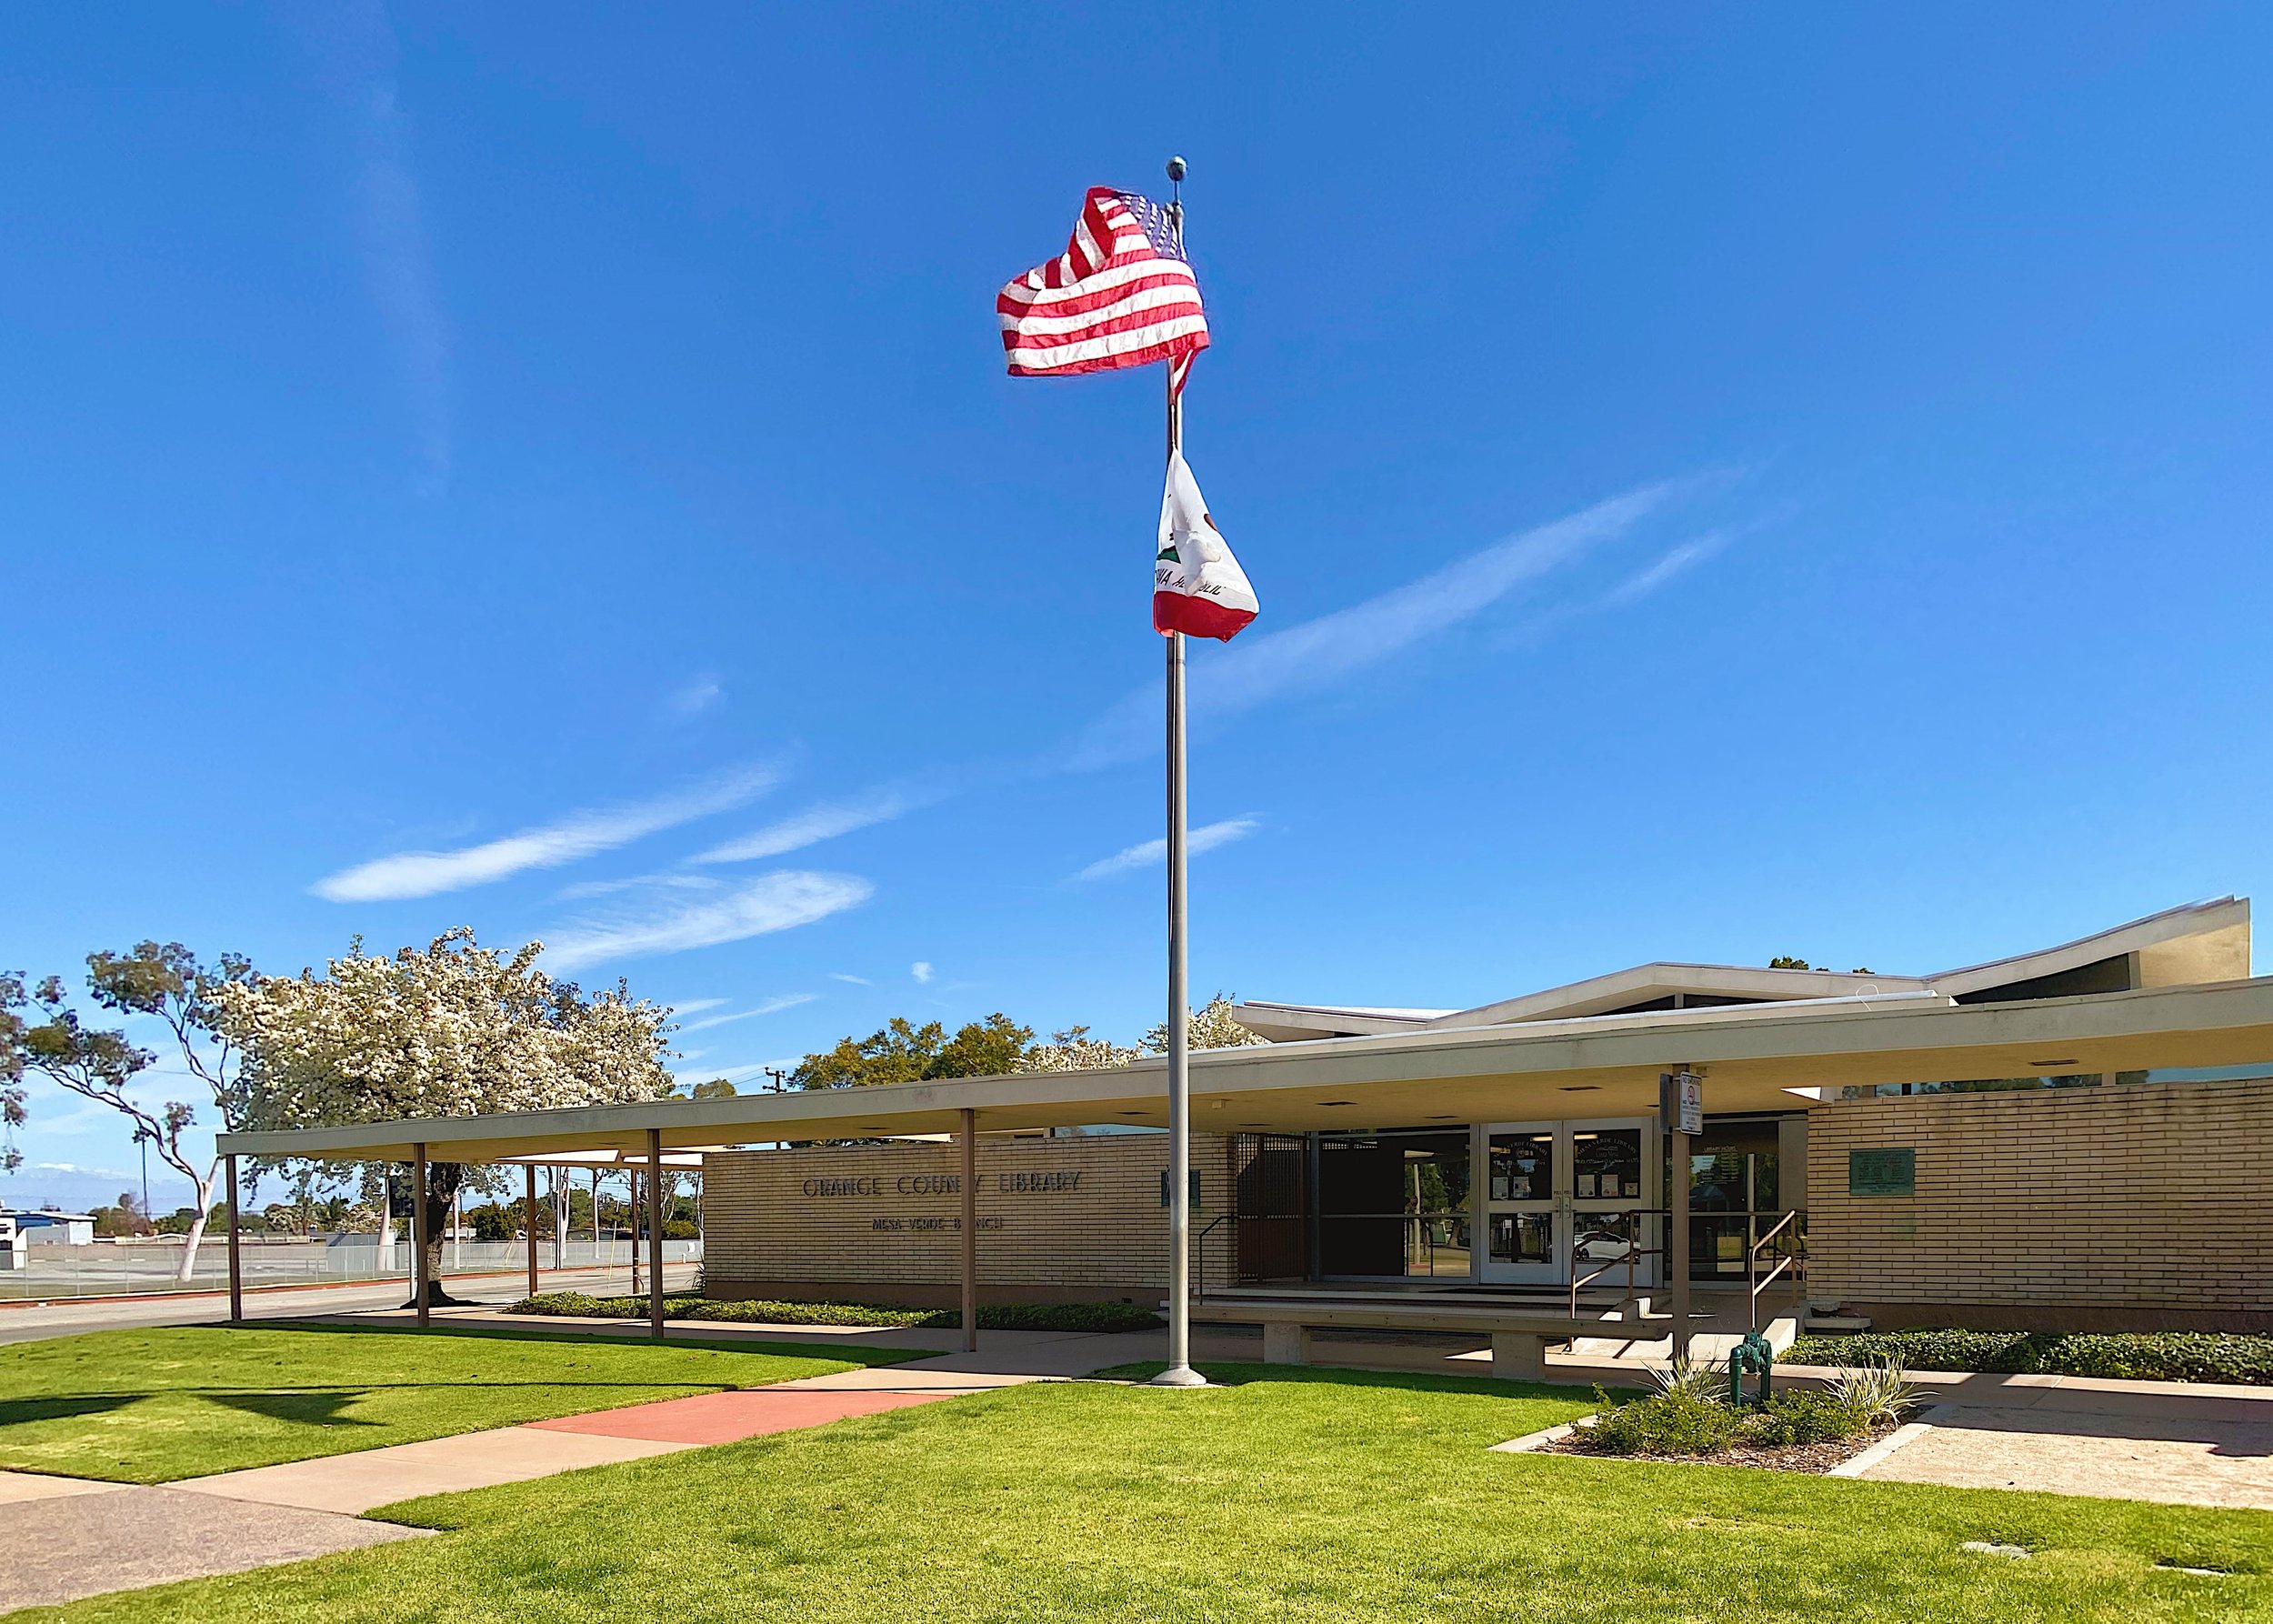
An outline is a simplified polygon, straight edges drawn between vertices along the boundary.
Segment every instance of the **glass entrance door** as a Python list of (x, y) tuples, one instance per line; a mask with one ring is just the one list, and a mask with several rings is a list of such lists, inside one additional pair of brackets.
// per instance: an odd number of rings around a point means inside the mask
[(1693, 1138), (1690, 1161), (1691, 1278), (1697, 1280), (1742, 1278), (1750, 1246), (1783, 1215), (1779, 1198), (1779, 1130), (1775, 1119), (1707, 1122), (1705, 1134)]
[[(1619, 1265), (1637, 1228), (1647, 1245), (1656, 1232), (1635, 1214), (1656, 1204), (1657, 1182), (1644, 1149), (1652, 1138), (1647, 1120), (1618, 1119), (1491, 1124), (1482, 1130), (1488, 1171), (1483, 1212), (1487, 1250), (1481, 1273), (1486, 1280), (1515, 1284), (1565, 1284), (1607, 1265)], [(1642, 1258), (1634, 1270), (1637, 1287), (1656, 1282), (1656, 1258)], [(1604, 1286), (1623, 1287), (1627, 1277), (1622, 1265), (1600, 1278)]]
[(1486, 1129), (1488, 1179), (1486, 1194), (1484, 1279), (1500, 1282), (1549, 1284), (1562, 1279), (1562, 1248), (1567, 1229), (1567, 1216), (1557, 1211), (1558, 1124), (1544, 1123), (1490, 1124)]
[[(1644, 1142), (1649, 1136), (1643, 1126), (1607, 1122), (1566, 1124), (1570, 1136), (1572, 1176), (1572, 1250), (1568, 1278), (1578, 1278), (1607, 1266), (1611, 1271), (1598, 1277), (1596, 1285), (1623, 1287), (1627, 1278), (1624, 1261), (1638, 1229), (1648, 1245), (1652, 1228), (1635, 1215), (1645, 1204)], [(1654, 1258), (1636, 1258), (1633, 1274), (1636, 1286), (1652, 1284)]]

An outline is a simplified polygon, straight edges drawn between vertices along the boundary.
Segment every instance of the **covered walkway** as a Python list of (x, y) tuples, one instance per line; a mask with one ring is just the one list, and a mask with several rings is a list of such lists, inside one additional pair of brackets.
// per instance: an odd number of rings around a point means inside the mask
[[(1686, 1137), (1660, 1115), (1659, 1078), (1683, 1068), (1699, 1077), (1711, 1112), (1772, 1113), (1812, 1108), (1843, 1090), (1941, 1079), (2025, 1078), (2050, 1068), (2088, 1076), (2253, 1064), (2273, 1056), (2273, 977), (2017, 1001), (1965, 1003), (1928, 991), (1582, 1017), (1203, 1051), (1193, 1058), (1191, 1118), (1197, 1132), (1294, 1134), (1431, 1122), (1481, 1123), (1591, 1116), (1659, 1119), (1675, 1166), (1687, 1166)], [(976, 1137), (1099, 1125), (1167, 1126), (1165, 1063), (1149, 1059), (1120, 1068), (696, 1100), (673, 1098), (642, 1104), (220, 1136), (235, 1211), (235, 1166), (241, 1157), (407, 1162), (421, 1195), (430, 1162), (530, 1163), (606, 1155), (616, 1165), (656, 1168), (705, 1151), (775, 1143), (951, 1137), (956, 1149), (964, 1348), (976, 1349), (979, 1250)], [(647, 1179), (650, 1333), (660, 1340), (664, 1325), (659, 1182)], [(1667, 1284), (1675, 1326), (1687, 1326), (1687, 1272), (1676, 1262)], [(414, 1205), (424, 1320), (425, 1201)], [(233, 1318), (243, 1314), (234, 1220), (231, 1226)], [(531, 1235), (528, 1264), (534, 1290), (537, 1245)], [(1688, 1232), (1677, 1213), (1669, 1227), (1677, 1238)]]

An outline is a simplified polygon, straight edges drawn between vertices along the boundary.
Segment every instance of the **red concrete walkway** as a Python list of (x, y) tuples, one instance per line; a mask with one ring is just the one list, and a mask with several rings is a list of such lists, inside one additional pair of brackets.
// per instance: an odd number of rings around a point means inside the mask
[(772, 1387), (691, 1396), (625, 1408), (525, 1423), (529, 1429), (693, 1446), (720, 1444), (936, 1401), (952, 1395), (946, 1392)]

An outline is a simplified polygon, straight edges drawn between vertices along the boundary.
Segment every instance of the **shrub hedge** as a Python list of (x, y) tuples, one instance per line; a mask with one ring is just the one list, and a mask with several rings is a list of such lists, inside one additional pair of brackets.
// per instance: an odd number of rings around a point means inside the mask
[(1742, 1435), (1747, 1441), (1774, 1446), (1812, 1445), (1857, 1436), (1872, 1429), (1873, 1419), (1827, 1393), (1802, 1389), (1793, 1389), (1773, 1395), (1766, 1403), (1747, 1412), (1742, 1421)]
[(1875, 1429), (1877, 1418), (1826, 1392), (1794, 1388), (1775, 1394), (1763, 1403), (1739, 1410), (1719, 1399), (1680, 1388), (1617, 1405), (1597, 1388), (1597, 1395), (1603, 1407), (1595, 1424), (1583, 1434), (1585, 1448), (1612, 1454), (1707, 1457), (1739, 1443), (1774, 1447), (1804, 1446), (1859, 1437)]
[[(961, 1324), (960, 1309), (931, 1309), (849, 1303), (712, 1299), (688, 1296), (666, 1296), (666, 1318), (677, 1320), (806, 1325), (953, 1328)], [(1162, 1323), (1157, 1315), (1130, 1304), (1116, 1302), (981, 1305), (977, 1315), (980, 1328), (1102, 1333), (1157, 1328)], [(638, 1319), (649, 1314), (648, 1299), (644, 1297), (599, 1298), (575, 1292), (552, 1292), (521, 1299), (509, 1311), (545, 1316)]]
[(1587, 1447), (1609, 1453), (1673, 1456), (1702, 1456), (1718, 1452), (1735, 1440), (1740, 1421), (1737, 1413), (1723, 1404), (1679, 1388), (1622, 1404), (1615, 1404), (1599, 1388), (1596, 1389), (1603, 1407), (1595, 1424), (1584, 1433)]
[(1989, 1331), (1942, 1328), (1799, 1338), (1783, 1356), (1780, 1362), (1803, 1365), (1845, 1365), (1893, 1358), (1911, 1369), (2069, 1375), (2134, 1379), (2273, 1385), (2273, 1337), (2201, 1332), (2087, 1333)]

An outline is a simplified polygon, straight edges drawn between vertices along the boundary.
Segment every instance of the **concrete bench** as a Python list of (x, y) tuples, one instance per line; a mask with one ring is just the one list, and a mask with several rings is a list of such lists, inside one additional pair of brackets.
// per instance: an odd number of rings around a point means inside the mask
[(1506, 1379), (1540, 1380), (1545, 1377), (1545, 1346), (1601, 1332), (1602, 1322), (1499, 1306), (1435, 1300), (1403, 1301), (1386, 1294), (1376, 1297), (1229, 1297), (1194, 1303), (1190, 1315), (1195, 1323), (1257, 1324), (1263, 1328), (1267, 1363), (1311, 1363), (1311, 1332), (1327, 1328), (1472, 1332), (1489, 1337), (1492, 1376)]

